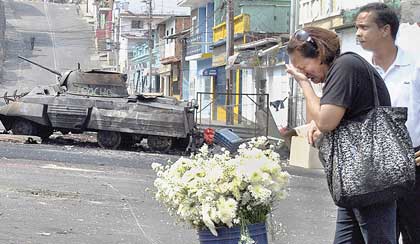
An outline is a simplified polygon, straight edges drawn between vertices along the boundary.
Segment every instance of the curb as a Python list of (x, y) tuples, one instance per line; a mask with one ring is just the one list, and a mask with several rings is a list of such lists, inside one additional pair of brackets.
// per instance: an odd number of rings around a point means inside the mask
[(294, 166), (286, 165), (287, 166), (283, 166), (283, 169), (291, 175), (298, 176), (314, 178), (325, 178), (325, 174), (324, 169), (311, 169)]
[(8, 142), (26, 144), (40, 144), (42, 141), (40, 137), (36, 136), (21, 135), (5, 134), (0, 134), (0, 141), (4, 142)]

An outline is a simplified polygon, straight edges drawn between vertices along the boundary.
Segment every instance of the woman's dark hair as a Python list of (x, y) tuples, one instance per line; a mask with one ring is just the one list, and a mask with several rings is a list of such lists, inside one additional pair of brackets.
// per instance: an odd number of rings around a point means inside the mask
[(363, 12), (370, 12), (375, 13), (375, 23), (379, 26), (377, 27), (382, 27), (388, 24), (391, 28), (391, 34), (394, 40), (395, 40), (398, 32), (399, 26), (399, 20), (397, 15), (395, 11), (390, 7), (384, 3), (374, 2), (376, 3), (370, 3), (365, 5), (360, 8), (357, 15), (356, 16)]
[[(293, 35), (288, 43), (287, 48), (287, 52), (291, 54), (296, 51), (299, 51), (303, 57), (308, 58), (315, 58), (320, 57), (322, 64), (330, 65), (340, 54), (340, 40), (336, 33), (319, 27), (306, 27), (301, 30), (299, 30)], [(301, 33), (305, 33), (309, 37), (302, 39), (301, 37)]]

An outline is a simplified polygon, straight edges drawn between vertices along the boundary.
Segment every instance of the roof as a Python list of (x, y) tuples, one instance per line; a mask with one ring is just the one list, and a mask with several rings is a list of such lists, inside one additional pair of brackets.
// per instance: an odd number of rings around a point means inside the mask
[(168, 64), (178, 62), (181, 60), (177, 57), (173, 56), (170, 57), (167, 57), (160, 60), (160, 63), (163, 64)]
[[(136, 39), (141, 40), (148, 39), (148, 37), (144, 35), (135, 35), (128, 33), (126, 34), (122, 34), (121, 36), (128, 39)], [(146, 30), (145, 32), (147, 32)]]
[(235, 46), (235, 50), (241, 50), (252, 49), (261, 48), (265, 46), (272, 46), (277, 44), (280, 42), (282, 42), (277, 38), (265, 38), (259, 40), (243, 44)]
[[(120, 15), (121, 18), (149, 18), (149, 14), (147, 13), (134, 13), (130, 11), (123, 11), (125, 12), (121, 12)], [(165, 14), (159, 14), (153, 13), (151, 18), (160, 19), (164, 18), (163, 19), (171, 17), (171, 15)]]
[(184, 37), (190, 33), (191, 29), (186, 29), (184, 30), (183, 30), (180, 32), (167, 36), (164, 37), (164, 39), (176, 39), (180, 37)]
[(187, 18), (192, 16), (188, 15), (179, 15), (175, 14), (173, 15), (169, 15), (165, 18), (163, 19), (159, 22), (157, 23), (160, 24), (161, 24), (172, 18), (178, 18), (176, 17), (181, 18)]

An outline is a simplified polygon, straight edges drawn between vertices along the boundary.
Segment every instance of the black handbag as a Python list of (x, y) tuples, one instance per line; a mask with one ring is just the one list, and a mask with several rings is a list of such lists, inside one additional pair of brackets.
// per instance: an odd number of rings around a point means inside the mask
[[(336, 129), (325, 134), (318, 143), (320, 160), (324, 167), (326, 173), (329, 190), (336, 205), (341, 207), (352, 208), (362, 207), (376, 203), (394, 200), (409, 192), (415, 184), (415, 163), (414, 150), (405, 123), (407, 119), (407, 108), (399, 107), (380, 106), (373, 71), (368, 67), (373, 86), (375, 106), (372, 110), (368, 112), (362, 121), (356, 121), (342, 120)], [(366, 64), (370, 66), (361, 56), (355, 55)]]

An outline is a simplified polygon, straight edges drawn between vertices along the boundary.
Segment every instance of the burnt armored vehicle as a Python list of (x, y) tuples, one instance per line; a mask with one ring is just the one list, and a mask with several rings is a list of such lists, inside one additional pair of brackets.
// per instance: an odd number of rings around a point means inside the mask
[(19, 57), (29, 62), (56, 74), (59, 78), (58, 84), (42, 87), (36, 87), (28, 93), (10, 100), (5, 93), (6, 105), (0, 108), (0, 119), (6, 130), (11, 130), (14, 134), (33, 135), (39, 136), (44, 139), (49, 137), (55, 131), (78, 133), (89, 131), (97, 132), (97, 141), (101, 147), (114, 149), (120, 146), (128, 146), (147, 138), (148, 146), (153, 150), (166, 151), (173, 145), (188, 147), (195, 129), (193, 104), (179, 101), (171, 97), (135, 95), (129, 96), (126, 85), (126, 75), (120, 73), (95, 70), (88, 71), (74, 70), (68, 71), (62, 74), (22, 57)]

